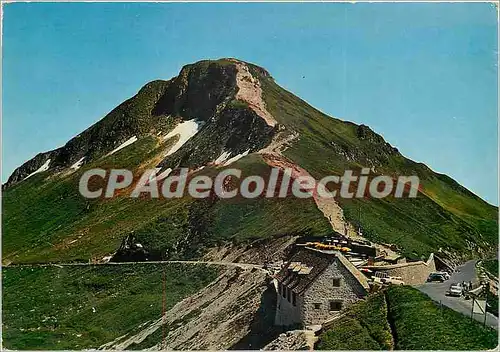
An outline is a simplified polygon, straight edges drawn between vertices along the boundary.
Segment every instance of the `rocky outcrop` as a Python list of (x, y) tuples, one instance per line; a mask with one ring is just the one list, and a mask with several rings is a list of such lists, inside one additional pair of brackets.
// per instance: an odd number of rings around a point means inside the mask
[(38, 154), (33, 158), (25, 163), (20, 167), (16, 168), (9, 178), (6, 184), (2, 185), (2, 189), (6, 188), (11, 185), (21, 181), (25, 179), (30, 175), (34, 173), (42, 167), (46, 163), (49, 161), (48, 167), (51, 168), (50, 162), (55, 159), (61, 152), (61, 148), (52, 151)]
[(248, 154), (259, 150), (270, 143), (274, 134), (274, 128), (267, 125), (265, 121), (252, 110), (245, 106), (240, 106), (236, 104), (229, 104), (221, 108), (221, 109), (205, 126), (178, 151), (164, 159), (159, 165), (162, 169), (170, 168), (174, 169), (180, 167), (198, 168), (214, 161), (222, 154), (226, 153), (231, 157), (245, 153)]
[(136, 238), (133, 234), (129, 234), (123, 239), (121, 244), (119, 248), (116, 252), (111, 259), (112, 262), (137, 262), (146, 261), (150, 259), (158, 259), (156, 258), (150, 258), (149, 252)]
[(313, 331), (297, 330), (293, 330), (282, 333), (274, 340), (264, 347), (263, 350), (276, 350), (280, 351), (303, 350), (311, 350), (311, 347), (309, 343), (310, 338), (309, 335), (314, 335)]
[(258, 80), (251, 76), (246, 63), (233, 59), (224, 59), (216, 61), (203, 61), (196, 64), (186, 66), (174, 81), (173, 86), (159, 102), (155, 112), (161, 114), (177, 114), (186, 119), (198, 119), (205, 122), (203, 128), (179, 150), (165, 158), (159, 165), (162, 169), (183, 167), (196, 168), (212, 163), (224, 156), (228, 159), (240, 155), (245, 155), (260, 150), (270, 143), (276, 131), (276, 122), (267, 110), (261, 96), (262, 92)]
[(207, 121), (215, 115), (219, 107), (222, 103), (231, 101), (236, 93), (236, 75), (237, 71), (235, 65), (226, 60), (223, 59), (219, 60), (206, 60), (184, 66), (181, 70), (178, 76), (172, 79), (172, 83), (168, 90), (162, 96), (152, 111), (153, 116), (171, 115), (176, 116), (181, 116), (184, 120), (195, 119)]

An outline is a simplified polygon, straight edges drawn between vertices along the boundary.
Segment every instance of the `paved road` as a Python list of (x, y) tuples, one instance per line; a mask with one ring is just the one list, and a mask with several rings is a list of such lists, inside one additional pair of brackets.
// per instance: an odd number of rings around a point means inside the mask
[[(477, 260), (467, 262), (461, 266), (452, 274), (450, 279), (442, 283), (434, 282), (415, 287), (425, 293), (432, 299), (437, 302), (439, 302), (448, 307), (469, 317), (470, 317), (472, 305), (472, 300), (466, 300), (460, 297), (452, 297), (446, 296), (446, 292), (451, 284), (457, 282), (457, 283), (465, 281), (473, 281), (476, 277), (475, 265)], [(493, 315), (487, 312), (487, 317), (486, 324), (498, 330), (498, 319)], [(475, 313), (474, 318), (482, 323), (484, 320), (484, 315), (482, 314)]]

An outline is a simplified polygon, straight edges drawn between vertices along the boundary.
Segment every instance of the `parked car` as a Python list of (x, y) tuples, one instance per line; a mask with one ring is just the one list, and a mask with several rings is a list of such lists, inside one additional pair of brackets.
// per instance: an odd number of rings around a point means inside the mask
[(449, 277), (449, 274), (448, 277), (441, 273), (431, 273), (426, 281), (431, 282), (435, 281), (442, 282), (446, 281)]
[(458, 283), (455, 283), (451, 285), (447, 293), (450, 296), (454, 296), (458, 297), (462, 296), (463, 292), (463, 289), (462, 284)]
[(374, 276), (373, 277), (373, 282), (384, 284), (404, 285), (405, 284), (402, 278), (400, 277), (392, 277), (387, 274), (388, 273), (382, 272), (376, 272)]
[(444, 271), (438, 271), (440, 272), (436, 272), (436, 274), (439, 274), (444, 276), (446, 280), (449, 280), (450, 278), (450, 274), (448, 272)]

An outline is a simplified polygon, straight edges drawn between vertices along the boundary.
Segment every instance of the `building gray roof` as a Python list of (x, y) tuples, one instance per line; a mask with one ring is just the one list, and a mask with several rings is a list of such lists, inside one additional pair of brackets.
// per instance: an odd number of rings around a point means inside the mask
[[(365, 290), (369, 290), (368, 281), (364, 275), (339, 252), (333, 253), (326, 253), (320, 250), (304, 247), (297, 250), (284, 265), (276, 276), (277, 280), (297, 294), (303, 293), (316, 279), (328, 267), (337, 260), (342, 265), (346, 268)], [(305, 270), (297, 270), (300, 267)]]

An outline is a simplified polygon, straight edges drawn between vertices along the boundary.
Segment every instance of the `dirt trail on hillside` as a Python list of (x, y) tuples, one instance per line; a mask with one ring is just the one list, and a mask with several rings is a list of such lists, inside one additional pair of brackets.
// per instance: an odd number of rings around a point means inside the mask
[(291, 143), (299, 137), (299, 133), (292, 131), (290, 132), (286, 130), (280, 130), (276, 135), (268, 146), (258, 151), (259, 154), (266, 154), (279, 155), (281, 156), (284, 151), (289, 147)]
[[(348, 237), (359, 237), (355, 229), (350, 223), (345, 220), (342, 209), (338, 203), (336, 202), (334, 198), (329, 198), (321, 197), (314, 191), (313, 198), (317, 207), (328, 220), (331, 225), (333, 230), (344, 235), (347, 232)], [(291, 169), (291, 178), (295, 179), (301, 176), (307, 176), (312, 177), (308, 171), (293, 162), (279, 153), (263, 153), (263, 158), (268, 165), (282, 169)]]
[[(278, 133), (273, 140), (270, 145), (258, 152), (263, 158), (266, 163), (272, 167), (277, 167), (283, 169), (288, 168), (292, 170), (292, 179), (302, 176), (308, 176), (312, 177), (309, 172), (284, 156), (283, 153), (290, 145), (295, 140), (300, 138), (298, 133), (294, 131), (291, 132), (283, 130)], [(358, 239), (362, 238), (355, 229), (344, 217), (343, 211), (339, 204), (334, 199), (319, 197), (317, 193), (314, 193), (313, 197), (317, 207), (329, 221), (333, 230), (339, 233), (346, 234), (351, 238)]]

